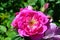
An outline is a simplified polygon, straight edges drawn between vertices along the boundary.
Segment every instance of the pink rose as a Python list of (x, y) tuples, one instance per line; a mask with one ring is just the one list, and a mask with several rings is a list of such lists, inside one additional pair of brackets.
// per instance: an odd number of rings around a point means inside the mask
[(22, 12), (21, 10), (17, 16), (16, 16), (11, 25), (16, 28), (17, 28), (19, 35), (23, 37), (25, 36), (32, 37), (32, 36), (35, 37), (36, 35), (36, 38), (38, 34), (39, 37), (43, 37), (42, 36), (47, 29), (48, 18), (47, 17), (44, 13), (43, 15), (43, 12), (37, 11), (32, 10), (32, 8), (33, 7), (29, 6), (27, 7), (23, 9), (22, 8)]

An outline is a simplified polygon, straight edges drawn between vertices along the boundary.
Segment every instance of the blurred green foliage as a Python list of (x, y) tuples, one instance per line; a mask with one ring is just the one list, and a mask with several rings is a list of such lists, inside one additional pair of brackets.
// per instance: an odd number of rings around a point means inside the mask
[(11, 23), (15, 16), (15, 12), (18, 12), (20, 8), (23, 8), (29, 5), (33, 6), (34, 11), (35, 10), (39, 10), (40, 12), (41, 6), (42, 8), (44, 4), (48, 2), (49, 3), (49, 7), (46, 11), (45, 9), (45, 14), (47, 14), (51, 16), (52, 16), (53, 20), (53, 22), (57, 24), (59, 27), (60, 25), (60, 0), (0, 0), (0, 40), (24, 40), (24, 39), (18, 36), (16, 35), (18, 35), (15, 29), (14, 30), (12, 26), (11, 28)]

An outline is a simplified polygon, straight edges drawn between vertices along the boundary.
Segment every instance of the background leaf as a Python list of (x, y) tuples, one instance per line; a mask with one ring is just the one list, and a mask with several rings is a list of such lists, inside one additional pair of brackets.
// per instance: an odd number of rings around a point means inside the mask
[(45, 0), (39, 0), (41, 7), (45, 4)]
[(35, 5), (37, 1), (38, 0), (28, 0), (28, 4), (31, 5)]
[(6, 32), (6, 27), (2, 25), (0, 25), (0, 32)]

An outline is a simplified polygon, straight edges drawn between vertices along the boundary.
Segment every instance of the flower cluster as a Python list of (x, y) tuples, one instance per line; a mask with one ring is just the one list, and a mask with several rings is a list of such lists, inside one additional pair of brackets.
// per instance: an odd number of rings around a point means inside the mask
[[(56, 32), (58, 31), (55, 31), (59, 29), (57, 28), (56, 24), (52, 23), (50, 23), (48, 18), (47, 15), (46, 15), (42, 12), (41, 11), (37, 11), (33, 10), (34, 9), (30, 6), (27, 7), (23, 9), (24, 8), (21, 8), (19, 13), (18, 11), (16, 14), (16, 16), (13, 21), (11, 25), (15, 28), (16, 28), (18, 32), (21, 37), (25, 37), (26, 36), (31, 38), (31, 40), (39, 40), (44, 39), (42, 40), (52, 38), (54, 37), (54, 38), (58, 37), (58, 39), (60, 35), (57, 35)], [(53, 40), (54, 40), (54, 39), (53, 38)]]

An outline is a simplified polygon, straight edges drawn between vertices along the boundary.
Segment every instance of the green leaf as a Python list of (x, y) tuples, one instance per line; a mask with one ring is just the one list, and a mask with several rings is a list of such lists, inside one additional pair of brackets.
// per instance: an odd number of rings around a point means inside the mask
[(48, 0), (52, 2), (52, 1), (56, 1), (54, 0)]
[(54, 23), (59, 27), (60, 27), (60, 23), (56, 22)]
[(14, 38), (11, 39), (14, 40), (24, 40), (24, 38), (22, 38), (18, 35), (19, 36), (15, 36)]
[(7, 36), (11, 38), (15, 37), (17, 33), (11, 29), (7, 31), (6, 34)]
[(9, 37), (5, 38), (5, 40), (12, 40), (10, 39), (12, 38)]
[(1, 7), (0, 6), (0, 10), (3, 10), (5, 8)]
[(2, 25), (0, 25), (0, 32), (6, 32), (6, 27)]
[(58, 4), (60, 3), (60, 0), (59, 0), (55, 3)]
[(45, 0), (39, 0), (41, 7), (45, 4)]
[(49, 10), (48, 13), (48, 15), (53, 16), (53, 10)]
[(34, 4), (38, 1), (36, 0), (28, 0), (28, 4), (31, 5), (36, 5)]
[(14, 27), (11, 26), (11, 21), (10, 19), (7, 23), (7, 26), (9, 29)]
[(14, 18), (14, 17), (13, 15), (10, 19), (9, 21), (8, 19), (7, 26), (9, 28), (13, 28), (11, 25), (12, 22)]
[(0, 40), (4, 40), (4, 37), (0, 35)]
[(11, 8), (10, 13), (13, 13), (13, 10)]
[(7, 3), (1, 3), (2, 7), (6, 7)]
[(24, 5), (25, 7), (29, 5), (28, 4), (24, 2)]

